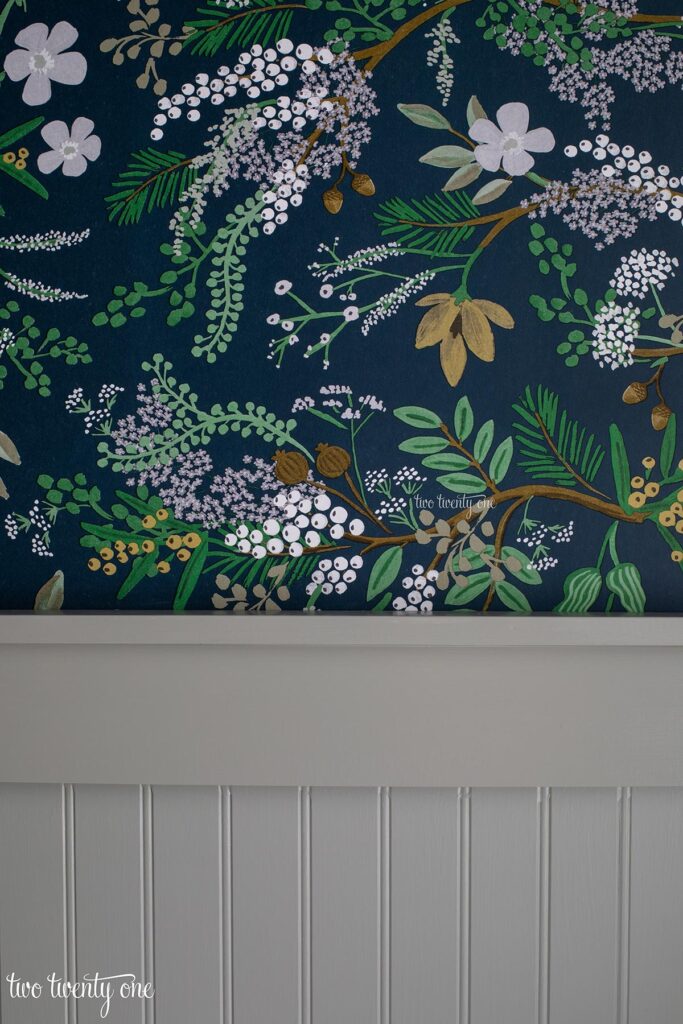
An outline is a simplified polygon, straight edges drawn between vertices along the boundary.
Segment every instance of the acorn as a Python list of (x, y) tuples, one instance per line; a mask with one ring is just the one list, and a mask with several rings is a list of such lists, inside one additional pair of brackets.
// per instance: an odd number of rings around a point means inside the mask
[(652, 426), (655, 430), (660, 431), (666, 427), (672, 411), (665, 403), (658, 403), (653, 409), (651, 415), (651, 420)]
[(646, 384), (639, 381), (631, 383), (623, 392), (622, 399), (626, 404), (637, 404), (645, 401), (648, 395), (648, 388)]
[(335, 215), (341, 210), (344, 199), (342, 192), (335, 186), (332, 187), (324, 192), (322, 198), (324, 206), (328, 213)]
[(335, 478), (342, 476), (348, 470), (351, 463), (351, 458), (348, 452), (339, 446), (329, 445), (325, 443), (321, 443), (317, 445), (316, 450), (319, 453), (316, 462), (316, 468), (324, 477)]
[(271, 458), (275, 463), (275, 476), (281, 482), (288, 485), (293, 485), (305, 482), (308, 477), (309, 467), (308, 462), (304, 455), (298, 452), (278, 450)]
[(360, 172), (352, 174), (351, 187), (359, 194), (368, 197), (374, 195), (376, 190), (374, 182), (368, 174)]

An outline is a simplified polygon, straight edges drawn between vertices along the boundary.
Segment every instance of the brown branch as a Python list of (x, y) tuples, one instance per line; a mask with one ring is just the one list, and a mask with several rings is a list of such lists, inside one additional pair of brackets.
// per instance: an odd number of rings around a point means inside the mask
[(441, 423), (439, 428), (451, 446), (456, 448), (465, 457), (469, 460), (471, 465), (480, 475), (488, 488), (495, 494), (499, 491), (497, 486), (481, 465), (467, 449), (451, 434), (445, 423)]
[(594, 487), (580, 475), (568, 461), (563, 457), (552, 439), (540, 415), (537, 411), (535, 417), (543, 435), (544, 439), (556, 458), (580, 485), (596, 494), (608, 499), (608, 497), (605, 493)]
[[(627, 20), (632, 23), (650, 23), (659, 24), (679, 21), (683, 22), (683, 16), (679, 14), (675, 15), (657, 14), (635, 14), (628, 17)], [(548, 6), (558, 7), (562, 6), (561, 0), (543, 0)], [(577, 4), (580, 11), (582, 6)]]
[(173, 172), (181, 167), (190, 165), (196, 157), (190, 157), (171, 165), (163, 168), (148, 178), (137, 187), (124, 201), (124, 206), (132, 202), (135, 197), (152, 183), (164, 175)]
[[(510, 505), (500, 519), (496, 533), (493, 556), (494, 560), (500, 561), (504, 542), (505, 532), (510, 519), (516, 510), (524, 504), (524, 499), (519, 498)], [(495, 581), (492, 580), (483, 606), (482, 611), (488, 611), (493, 600), (495, 592)]]
[(662, 348), (635, 348), (632, 353), (634, 357), (646, 359), (659, 358), (669, 358), (683, 353), (683, 346), (671, 346), (663, 345)]
[(417, 15), (408, 21), (403, 23), (393, 34), (390, 38), (351, 55), (357, 61), (366, 59), (365, 72), (370, 72), (399, 44), (406, 38), (428, 21), (447, 11), (471, 2), (473, 0), (442, 0), (442, 2), (422, 11)]

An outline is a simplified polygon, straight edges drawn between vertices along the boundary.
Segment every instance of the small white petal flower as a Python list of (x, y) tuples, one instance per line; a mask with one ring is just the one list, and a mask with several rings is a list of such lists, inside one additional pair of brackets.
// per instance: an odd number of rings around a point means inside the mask
[(50, 174), (61, 166), (64, 175), (76, 177), (82, 175), (87, 168), (88, 161), (97, 161), (101, 151), (101, 141), (99, 136), (91, 134), (94, 127), (93, 121), (84, 117), (79, 117), (73, 123), (70, 130), (64, 121), (51, 121), (41, 129), (42, 138), (51, 147), (50, 151), (40, 154), (38, 158), (38, 167), (42, 174)]
[(541, 128), (528, 131), (529, 119), (529, 110), (525, 103), (513, 102), (502, 105), (497, 112), (498, 125), (485, 118), (477, 119), (470, 128), (470, 137), (478, 143), (474, 152), (477, 163), (486, 170), (492, 172), (498, 171), (502, 163), (504, 171), (513, 176), (525, 175), (536, 163), (530, 153), (549, 152), (555, 147), (555, 138), (549, 129)]

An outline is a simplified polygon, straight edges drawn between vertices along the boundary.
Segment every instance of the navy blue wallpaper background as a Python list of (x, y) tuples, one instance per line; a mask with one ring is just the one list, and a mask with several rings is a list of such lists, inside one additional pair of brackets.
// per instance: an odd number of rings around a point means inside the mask
[(683, 427), (677, 431), (683, 353), (681, 89), (683, 82), (683, 19), (666, 0), (606, 0), (600, 5), (561, 0), (312, 0), (283, 4), (268, 0), (0, 0), (0, 500), (0, 608), (15, 609), (292, 611), (645, 613), (683, 611)]

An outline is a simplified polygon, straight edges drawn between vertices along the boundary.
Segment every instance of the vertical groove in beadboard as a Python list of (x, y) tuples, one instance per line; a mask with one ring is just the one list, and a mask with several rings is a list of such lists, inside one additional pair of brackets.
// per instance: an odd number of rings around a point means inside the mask
[(156, 1007), (154, 927), (154, 845), (153, 814), (153, 794), (151, 785), (140, 785), (140, 872), (142, 975), (144, 983), (151, 983), (154, 994), (152, 999), (142, 999), (142, 1024), (154, 1024)]
[(219, 886), (220, 922), (219, 926), (220, 972), (220, 1024), (233, 1024), (234, 1016), (233, 957), (233, 897), (232, 814), (232, 792), (230, 787), (220, 786), (218, 796), (219, 826)]
[(377, 1024), (390, 1024), (391, 1015), (391, 788), (379, 786), (377, 792), (377, 902), (378, 914), (377, 927), (378, 935), (377, 994)]
[(549, 787), (538, 787), (537, 792), (537, 941), (536, 1011), (537, 1024), (548, 1024), (550, 996), (549, 988), (550, 968), (550, 859), (551, 825), (550, 817), (551, 791)]
[(616, 906), (617, 910), (616, 931), (616, 1024), (628, 1024), (629, 1018), (630, 922), (631, 845), (631, 787), (619, 787), (617, 791), (617, 837)]
[[(75, 861), (75, 798), (73, 785), (63, 783), (62, 788), (63, 864), (63, 910), (64, 932), (64, 977), (70, 982), (77, 982), (76, 901)], [(70, 996), (65, 1002), (64, 1008), (66, 1024), (77, 1024), (78, 1014), (77, 1001)]]
[(457, 850), (457, 954), (457, 989), (458, 995), (457, 1024), (469, 1024), (470, 1016), (470, 950), (471, 898), (471, 791), (469, 787), (459, 787), (457, 797), (457, 819), (456, 828)]
[(312, 990), (312, 957), (311, 934), (312, 920), (311, 897), (312, 884), (311, 867), (311, 787), (303, 786), (298, 788), (298, 852), (299, 874), (299, 1024), (311, 1024)]

